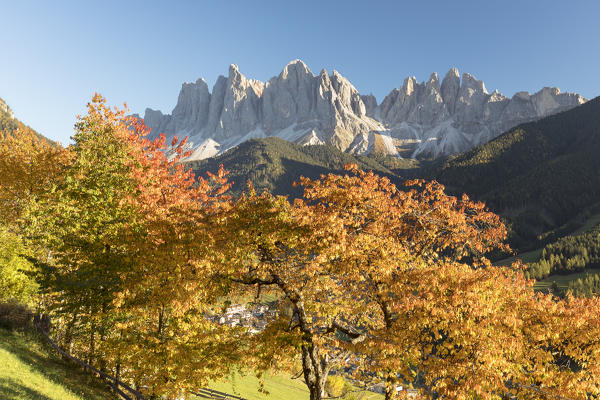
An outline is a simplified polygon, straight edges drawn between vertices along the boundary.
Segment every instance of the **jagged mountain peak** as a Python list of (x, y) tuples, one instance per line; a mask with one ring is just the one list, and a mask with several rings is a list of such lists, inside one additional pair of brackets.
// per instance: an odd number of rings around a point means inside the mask
[(428, 81), (419, 83), (414, 77), (407, 77), (400, 89), (394, 89), (377, 107), (371, 103), (367, 110), (367, 114), (382, 122), (402, 154), (411, 157), (427, 156), (434, 157), (461, 152), (488, 141), (517, 124), (533, 120), (574, 107), (583, 103), (587, 100), (576, 94), (562, 93), (556, 88), (544, 88), (532, 95), (526, 92), (519, 92), (509, 99), (496, 90), (489, 94), (483, 81), (466, 72), (460, 73), (457, 68), (451, 68), (446, 74), (440, 85), (438, 75), (432, 73)]
[(450, 79), (454, 77), (459, 78), (460, 78), (460, 74), (458, 68), (454, 67), (448, 70), (448, 71), (445, 75), (444, 79), (448, 78)]
[(440, 93), (441, 91), (441, 87), (438, 75), (435, 71), (430, 76), (430, 77), (425, 86), (425, 88), (426, 92), (431, 93), (431, 92)]
[(346, 78), (341, 75), (341, 73), (335, 69), (333, 69), (332, 72), (332, 77), (334, 77), (339, 80), (347, 80)]
[(148, 108), (144, 119), (155, 135), (163, 131), (168, 135), (190, 135), (189, 145), (197, 149), (206, 148), (206, 152), (194, 150), (194, 157), (202, 158), (227, 149), (253, 137), (277, 136), (300, 143), (315, 144), (330, 143), (345, 151), (352, 143), (357, 135), (367, 139), (370, 132), (383, 129), (382, 125), (366, 115), (366, 108), (357, 89), (341, 74), (335, 69), (330, 76), (325, 69), (316, 77), (302, 60), (293, 60), (285, 66), (279, 75), (270, 79), (266, 83), (246, 78), (235, 63), (230, 66), (228, 77), (218, 77), (211, 94), (204, 83), (183, 84), (177, 104), (170, 116)]
[(475, 78), (472, 74), (464, 72), (462, 75), (462, 82), (461, 87), (463, 87), (469, 89), (473, 89), (477, 91), (479, 91), (485, 94), (488, 94), (484, 82)]
[(344, 151), (359, 153), (378, 151), (410, 157), (435, 157), (463, 151), (491, 139), (515, 125), (574, 107), (586, 101), (580, 95), (562, 92), (555, 88), (545, 88), (534, 94), (519, 92), (509, 99), (496, 90), (489, 95), (483, 81), (468, 73), (461, 74), (457, 68), (451, 68), (445, 75), (441, 82), (437, 73), (432, 73), (427, 81), (419, 82), (414, 76), (404, 79), (401, 88), (392, 90), (379, 105), (373, 95), (361, 96), (351, 82), (335, 68), (330, 75), (324, 68), (316, 76), (303, 61), (297, 59), (289, 62), (278, 75), (265, 82), (246, 78), (236, 64), (231, 64), (227, 77), (219, 76), (210, 92), (204, 79), (182, 85), (177, 104), (169, 116), (147, 108), (144, 119), (155, 135), (163, 131), (168, 135), (190, 136), (190, 146), (195, 147), (194, 158), (203, 158), (221, 152), (250, 138), (276, 136), (303, 144), (331, 144)]
[(437, 72), (432, 72), (428, 81), (428, 83), (438, 82), (439, 84), (439, 77)]
[(229, 69), (229, 77), (231, 77), (240, 74), (239, 72), (239, 68), (237, 64), (230, 64)]
[(287, 79), (288, 75), (292, 74), (299, 75), (307, 75), (314, 76), (309, 68), (301, 59), (296, 59), (289, 62), (283, 69), (279, 76), (282, 79)]

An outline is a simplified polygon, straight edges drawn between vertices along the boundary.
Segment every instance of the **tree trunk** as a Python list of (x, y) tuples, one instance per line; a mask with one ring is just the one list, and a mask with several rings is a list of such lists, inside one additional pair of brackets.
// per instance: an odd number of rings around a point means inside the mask
[(73, 337), (72, 333), (77, 318), (77, 314), (73, 314), (73, 315), (72, 319), (68, 322), (66, 327), (65, 329), (65, 333), (63, 339), (62, 348), (66, 350), (67, 352), (71, 353), (72, 351), (71, 344), (72, 346), (72, 337)]
[(319, 353), (319, 349), (314, 343), (312, 330), (307, 317), (302, 296), (295, 292), (289, 290), (282, 282), (280, 285), (281, 289), (286, 293), (293, 304), (294, 308), (294, 314), (298, 319), (300, 330), (303, 334), (302, 355), (302, 365), (305, 382), (309, 390), (310, 400), (321, 400), (325, 395), (325, 383), (329, 368), (327, 359), (322, 359)]
[(121, 365), (118, 361), (116, 365), (115, 380), (115, 384), (117, 388), (119, 388), (120, 376)]
[(304, 378), (310, 394), (310, 400), (321, 400), (325, 395), (325, 385), (328, 369), (324, 368), (324, 363), (320, 360), (318, 349), (311, 343), (307, 343), (302, 346), (302, 362)]
[(95, 328), (95, 324), (92, 320), (90, 336), (89, 350), (88, 357), (88, 361), (87, 363), (91, 366), (93, 366), (94, 357), (95, 349), (95, 332), (96, 334)]
[(307, 386), (309, 390), (310, 396), (310, 400), (321, 400), (318, 390), (317, 380), (311, 363), (309, 354), (310, 350), (308, 345), (302, 345), (302, 364), (304, 379)]
[(386, 379), (385, 392), (385, 400), (390, 400), (394, 398), (396, 394), (395, 385), (396, 387), (395, 382), (389, 371)]
[(161, 308), (159, 312), (158, 324), (157, 331), (158, 336), (160, 337), (162, 336), (164, 321), (164, 305), (161, 305)]
[[(97, 355), (98, 361), (99, 370), (103, 372), (106, 372), (107, 362), (106, 358), (102, 355), (102, 351), (101, 353), (100, 351), (98, 357)], [(106, 336), (105, 331), (102, 331), (100, 337), (98, 346), (101, 350), (103, 347), (103, 343), (105, 342)]]

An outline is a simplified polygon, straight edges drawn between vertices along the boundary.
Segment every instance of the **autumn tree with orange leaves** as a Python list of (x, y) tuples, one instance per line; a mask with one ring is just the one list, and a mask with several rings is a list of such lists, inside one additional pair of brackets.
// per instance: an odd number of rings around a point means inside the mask
[[(418, 373), (415, 361), (408, 355), (418, 347), (414, 340), (424, 340), (429, 334), (425, 328), (422, 332), (399, 332), (398, 328), (423, 323), (424, 316), (417, 318), (409, 312), (401, 313), (398, 307), (415, 306), (408, 298), (415, 295), (420, 287), (429, 291), (437, 289), (434, 279), (445, 274), (452, 264), (467, 259), (475, 267), (490, 266), (485, 253), (495, 249), (507, 249), (502, 243), (506, 236), (506, 230), (497, 216), (487, 211), (482, 203), (472, 202), (465, 196), (461, 199), (446, 195), (442, 186), (434, 182), (408, 181), (405, 189), (399, 190), (385, 178), (359, 170), (351, 164), (348, 168), (351, 175), (340, 176), (330, 175), (316, 181), (301, 179), (307, 201), (321, 208), (321, 213), (331, 215), (342, 221), (346, 246), (339, 256), (337, 273), (348, 278), (348, 293), (355, 291), (354, 301), (366, 307), (359, 311), (369, 319), (360, 323), (361, 328), (369, 327), (370, 331), (359, 347), (366, 354), (362, 359), (365, 374), (377, 373), (387, 382), (386, 397), (391, 398), (397, 384), (413, 383)], [(436, 296), (426, 293), (430, 300)]]
[(62, 176), (65, 165), (68, 161), (68, 152), (59, 145), (53, 144), (42, 138), (30, 129), (25, 128), (8, 135), (1, 135), (0, 143), (0, 217), (5, 224), (11, 224), (18, 223), (24, 209), (29, 201), (35, 201), (38, 196), (47, 190), (50, 185)]
[(490, 265), (484, 254), (490, 250), (501, 247), (506, 233), (497, 216), (485, 211), (483, 204), (472, 202), (466, 197), (461, 200), (445, 195), (440, 185), (418, 181), (408, 183), (420, 187), (404, 191), (397, 190), (387, 179), (349, 166), (352, 175), (329, 175), (315, 181), (302, 178), (301, 183), (305, 188), (304, 198), (291, 205), (285, 198), (251, 192), (239, 200), (225, 214), (217, 249), (221, 257), (214, 279), (226, 279), (230, 293), (223, 294), (236, 296), (250, 289), (273, 291), (292, 311), (283, 313), (254, 338), (259, 359), (265, 362), (264, 368), (280, 368), (281, 358), (288, 362), (280, 352), (297, 356), (312, 399), (323, 398), (326, 378), (331, 370), (351, 365), (363, 365), (363, 377), (386, 371), (392, 394), (392, 383), (410, 381), (412, 377), (399, 378), (410, 364), (403, 354), (408, 337), (397, 342), (385, 337), (398, 333), (393, 330), (398, 321), (395, 308), (410, 286), (401, 287), (397, 282), (407, 279), (412, 272), (466, 258), (480, 267)]
[[(58, 334), (63, 346), (89, 362), (143, 388), (147, 394), (177, 396), (227, 372), (230, 361), (237, 356), (236, 349), (212, 338), (216, 335), (226, 334), (226, 327), (214, 325), (203, 317), (206, 284), (200, 272), (205, 268), (209, 234), (203, 227), (207, 215), (215, 213), (226, 199), (222, 194), (228, 187), (223, 169), (208, 179), (196, 179), (191, 171), (184, 169), (180, 162), (185, 142), (174, 139), (168, 147), (163, 134), (154, 140), (146, 139), (148, 131), (139, 121), (127, 117), (124, 111), (107, 107), (103, 98), (96, 95), (88, 106), (88, 114), (77, 121), (74, 143), (69, 149), (71, 160), (61, 181), (49, 188), (27, 211), (28, 235), (34, 244), (52, 250), (51, 259), (37, 261), (42, 273), (42, 285), (53, 316), (59, 321), (61, 329)], [(167, 147), (173, 155), (166, 158)]]
[[(58, 144), (51, 143), (27, 127), (21, 126), (14, 130), (0, 132), (0, 234), (2, 238), (0, 242), (0, 301), (18, 301), (32, 305), (40, 302), (37, 293), (37, 284), (33, 276), (36, 271), (27, 258), (36, 251), (27, 246), (22, 237), (22, 232), (25, 222), (22, 217), (29, 204), (36, 201), (51, 185), (62, 178), (64, 168), (68, 160), (68, 152)], [(48, 252), (43, 251), (36, 256), (42, 256)]]

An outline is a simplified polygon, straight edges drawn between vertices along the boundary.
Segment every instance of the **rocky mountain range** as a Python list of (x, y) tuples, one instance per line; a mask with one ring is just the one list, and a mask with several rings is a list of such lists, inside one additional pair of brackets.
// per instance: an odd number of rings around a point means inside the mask
[(189, 159), (196, 160), (214, 156), (249, 139), (275, 136), (301, 144), (330, 144), (343, 151), (359, 154), (375, 152), (413, 158), (424, 157), (436, 157), (458, 153), (488, 141), (518, 124), (570, 109), (587, 101), (582, 96), (547, 87), (532, 95), (526, 92), (518, 92), (511, 99), (497, 92), (488, 93), (483, 82), (466, 73), (461, 77), (457, 69), (450, 69), (441, 82), (434, 72), (427, 82), (418, 83), (414, 77), (406, 78), (401, 88), (394, 89), (379, 105), (373, 95), (361, 95), (351, 83), (336, 70), (330, 74), (324, 69), (316, 76), (300, 59), (288, 63), (279, 75), (263, 82), (246, 78), (235, 65), (230, 65), (228, 77), (219, 76), (211, 92), (203, 79), (183, 84), (176, 105), (170, 115), (147, 108), (143, 119), (155, 135), (163, 132), (168, 136), (189, 136), (189, 145), (193, 152)]

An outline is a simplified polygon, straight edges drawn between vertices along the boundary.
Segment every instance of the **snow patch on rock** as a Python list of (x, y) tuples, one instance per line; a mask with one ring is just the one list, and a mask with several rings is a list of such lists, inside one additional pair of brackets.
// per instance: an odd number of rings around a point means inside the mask
[(194, 148), (192, 154), (186, 157), (186, 161), (200, 160), (212, 157), (217, 155), (220, 151), (220, 146), (217, 142), (212, 139), (208, 138)]

